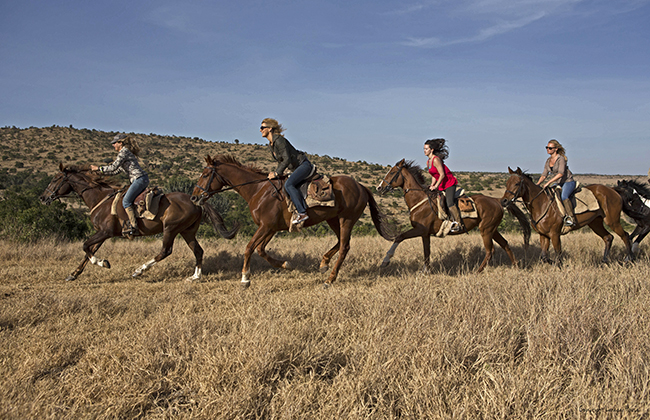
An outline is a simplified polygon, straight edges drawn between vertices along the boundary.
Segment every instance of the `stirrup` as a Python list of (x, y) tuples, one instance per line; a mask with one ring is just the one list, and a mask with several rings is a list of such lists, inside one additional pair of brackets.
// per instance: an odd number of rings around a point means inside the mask
[(566, 215), (563, 222), (565, 226), (567, 226), (572, 227), (576, 225), (572, 217)]
[(299, 214), (297, 218), (291, 222), (294, 224), (298, 224), (303, 222), (309, 219), (309, 216), (305, 213), (301, 214)]
[(455, 221), (452, 221), (452, 224), (450, 230), (451, 233), (458, 233), (462, 232), (462, 228), (461, 224)]

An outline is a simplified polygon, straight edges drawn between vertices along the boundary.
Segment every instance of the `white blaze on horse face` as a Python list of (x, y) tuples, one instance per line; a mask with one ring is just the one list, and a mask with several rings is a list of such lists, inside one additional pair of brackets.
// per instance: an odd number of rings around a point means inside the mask
[(650, 208), (650, 200), (648, 199), (647, 199), (641, 195), (634, 189), (631, 190), (639, 197), (639, 198), (643, 203), (645, 206)]
[(390, 173), (392, 169), (391, 167), (383, 179), (380, 182), (377, 188), (379, 190), (383, 188), (383, 185), (386, 179)]

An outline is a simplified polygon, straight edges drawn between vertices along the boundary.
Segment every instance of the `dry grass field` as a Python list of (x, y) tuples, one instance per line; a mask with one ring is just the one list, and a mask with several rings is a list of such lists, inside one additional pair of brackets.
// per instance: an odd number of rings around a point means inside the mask
[[(97, 254), (113, 264), (110, 270), (90, 265), (76, 283), (62, 281), (81, 261), (81, 243), (44, 242), (28, 246), (0, 241), (0, 418), (107, 419), (121, 418), (272, 419), (465, 419), (638, 419), (650, 416), (650, 299), (648, 246), (643, 243), (639, 260), (634, 265), (599, 264), (603, 246), (597, 236), (584, 230), (564, 237), (566, 260), (562, 267), (540, 264), (538, 240), (525, 252), (520, 235), (506, 235), (523, 267), (513, 268), (499, 248), (491, 265), (481, 275), (473, 274), (484, 253), (477, 234), (432, 240), (435, 273), (421, 273), (421, 243), (416, 239), (401, 244), (388, 270), (377, 269), (389, 244), (379, 237), (355, 237), (337, 283), (325, 290), (321, 285), (327, 276), (317, 271), (320, 256), (332, 245), (333, 238), (278, 237), (271, 242), (268, 252), (289, 259), (297, 269), (289, 272), (273, 270), (257, 255), (252, 260), (252, 288), (240, 291), (239, 280), (245, 240), (203, 242), (206, 254), (204, 282), (192, 285), (183, 281), (194, 270), (190, 251), (179, 241), (173, 254), (139, 279), (129, 278), (133, 270), (159, 251), (160, 241), (108, 241)], [(616, 238), (612, 258), (622, 262), (622, 243)]]

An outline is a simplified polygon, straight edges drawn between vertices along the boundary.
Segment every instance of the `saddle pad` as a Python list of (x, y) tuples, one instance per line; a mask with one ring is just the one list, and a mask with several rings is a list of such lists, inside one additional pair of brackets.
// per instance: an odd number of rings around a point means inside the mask
[(140, 217), (149, 220), (154, 220), (158, 212), (159, 206), (160, 201), (164, 194), (156, 188), (148, 192), (144, 200), (137, 202), (138, 212)]
[[(571, 198), (574, 203), (574, 212), (576, 215), (591, 211), (596, 211), (600, 209), (600, 206), (593, 192), (587, 188), (579, 185), (574, 192)], [(555, 194), (556, 203), (562, 215), (565, 215), (564, 207), (559, 194)]]
[(479, 218), (475, 203), (473, 199), (469, 197), (458, 197), (458, 205), (462, 218)]

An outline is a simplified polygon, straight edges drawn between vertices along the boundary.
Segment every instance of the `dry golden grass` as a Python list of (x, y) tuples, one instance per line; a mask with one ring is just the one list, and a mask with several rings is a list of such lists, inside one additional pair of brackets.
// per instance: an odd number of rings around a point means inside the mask
[[(650, 304), (648, 247), (642, 246), (641, 257), (635, 265), (599, 264), (603, 245), (593, 233), (574, 233), (563, 238), (567, 256), (563, 268), (539, 264), (537, 243), (527, 253), (524, 268), (511, 268), (502, 249), (482, 275), (473, 274), (484, 253), (477, 234), (432, 241), (435, 274), (420, 273), (421, 243), (414, 239), (401, 244), (390, 267), (382, 273), (377, 269), (389, 244), (379, 237), (353, 238), (351, 251), (336, 284), (326, 290), (320, 285), (327, 277), (316, 270), (321, 256), (332, 244), (333, 238), (276, 238), (271, 242), (270, 253), (288, 258), (297, 269), (290, 272), (273, 270), (257, 255), (252, 262), (253, 285), (247, 291), (238, 289), (245, 240), (203, 242), (206, 253), (204, 282), (195, 285), (181, 281), (193, 272), (192, 254), (178, 241), (173, 254), (139, 279), (130, 279), (131, 271), (159, 251), (159, 241), (107, 242), (98, 254), (111, 260), (112, 270), (89, 266), (77, 282), (62, 282), (81, 260), (81, 245), (45, 242), (32, 247), (0, 242), (0, 418), (196, 418), (200, 419), (459, 418), (525, 418), (536, 419), (577, 418), (647, 418), (650, 412)], [(524, 259), (521, 236), (507, 235), (519, 259)], [(613, 259), (622, 260), (621, 242), (616, 238)]]

